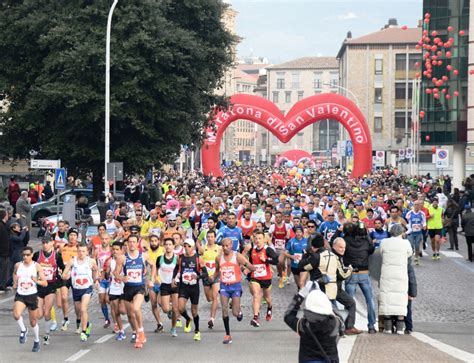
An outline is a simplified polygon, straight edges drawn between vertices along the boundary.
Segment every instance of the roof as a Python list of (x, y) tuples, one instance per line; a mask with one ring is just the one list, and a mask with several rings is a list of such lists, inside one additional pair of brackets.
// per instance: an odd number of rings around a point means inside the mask
[(337, 59), (334, 57), (304, 57), (276, 65), (270, 66), (266, 68), (270, 70), (287, 69), (338, 69), (339, 65)]
[(346, 46), (355, 45), (386, 44), (417, 44), (420, 40), (422, 36), (422, 28), (412, 28), (404, 29), (397, 27), (388, 27), (372, 33), (356, 38), (345, 39), (338, 53), (337, 58), (341, 58)]

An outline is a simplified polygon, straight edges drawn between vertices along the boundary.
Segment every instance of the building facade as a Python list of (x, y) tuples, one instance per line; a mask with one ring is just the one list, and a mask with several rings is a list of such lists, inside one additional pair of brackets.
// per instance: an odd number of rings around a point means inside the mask
[[(473, 84), (469, 76), (469, 66), (474, 60), (474, 50), (473, 45), (469, 44), (470, 24), (470, 12), (473, 11), (469, 0), (452, 0), (443, 2), (430, 0), (424, 0), (423, 5), (423, 14), (430, 14), (430, 23), (424, 23), (424, 29), (431, 33), (435, 30), (443, 42), (448, 42), (451, 37), (454, 43), (449, 49), (452, 55), (450, 58), (446, 57), (446, 51), (442, 51), (442, 55), (437, 58), (443, 62), (443, 67), (438, 67), (433, 73), (433, 77), (439, 78), (443, 76), (450, 77), (439, 89), (441, 96), (438, 100), (431, 94), (427, 94), (427, 89), (434, 89), (433, 80), (423, 76), (420, 109), (426, 113), (421, 122), (421, 144), (447, 148), (450, 152), (449, 160), (454, 186), (460, 187), (467, 170), (473, 172), (472, 166), (474, 159), (471, 155), (474, 151), (474, 115), (471, 108), (474, 104)], [(453, 67), (451, 72), (446, 68), (449, 66)], [(454, 92), (458, 92), (458, 96), (454, 96)], [(424, 63), (422, 71), (426, 70)], [(447, 27), (452, 27), (450, 32)], [(454, 74), (455, 69), (458, 74)], [(445, 96), (449, 94), (449, 99)]]
[[(282, 113), (286, 114), (294, 104), (304, 98), (325, 92), (338, 92), (339, 82), (339, 72), (337, 59), (333, 57), (306, 57), (268, 67), (266, 78), (266, 98), (275, 103)], [(339, 138), (339, 123), (329, 120), (324, 120), (307, 127), (296, 135), (290, 142), (283, 144), (272, 134), (262, 127), (258, 128), (257, 135), (261, 158), (268, 162), (274, 163), (277, 156), (288, 150), (299, 149), (312, 153), (323, 152), (327, 153)]]
[(407, 148), (410, 144), (412, 108), (413, 81), (417, 72), (416, 63), (421, 61), (421, 51), (415, 48), (422, 35), (422, 28), (413, 28), (403, 29), (398, 27), (396, 19), (390, 19), (388, 24), (382, 30), (357, 38), (352, 38), (350, 31), (344, 41), (337, 56), (339, 61), (341, 93), (358, 104), (368, 123), (372, 135), (373, 151), (385, 151), (386, 158), (385, 163), (396, 166), (398, 150)]

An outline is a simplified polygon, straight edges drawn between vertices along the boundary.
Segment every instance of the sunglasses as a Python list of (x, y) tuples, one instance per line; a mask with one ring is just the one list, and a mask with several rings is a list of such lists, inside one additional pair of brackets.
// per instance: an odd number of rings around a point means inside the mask
[(315, 226), (311, 226), (313, 225), (309, 226), (307, 227), (309, 228), (315, 228)]
[(333, 217), (336, 215), (332, 214), (327, 215), (330, 217), (332, 216)]
[(187, 248), (192, 248), (192, 246), (185, 244), (184, 247)]
[(135, 213), (136, 216), (142, 216), (142, 213)]

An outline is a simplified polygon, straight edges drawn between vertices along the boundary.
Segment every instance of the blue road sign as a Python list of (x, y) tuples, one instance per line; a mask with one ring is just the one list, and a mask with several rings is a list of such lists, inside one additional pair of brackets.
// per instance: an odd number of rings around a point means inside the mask
[(346, 143), (346, 156), (348, 157), (352, 157), (353, 155), (353, 145), (351, 140), (347, 140)]
[(66, 171), (64, 168), (60, 168), (55, 170), (55, 188), (58, 190), (64, 190), (66, 187)]

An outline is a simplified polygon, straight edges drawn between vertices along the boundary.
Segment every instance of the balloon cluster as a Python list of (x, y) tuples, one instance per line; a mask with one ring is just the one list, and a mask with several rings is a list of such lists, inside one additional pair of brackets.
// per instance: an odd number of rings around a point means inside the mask
[(310, 175), (311, 171), (309, 167), (302, 162), (298, 163), (298, 165), (294, 165), (293, 161), (287, 161), (286, 166), (291, 169), (288, 170), (288, 175), (297, 179), (301, 179), (304, 175)]
[[(450, 49), (454, 46), (455, 39), (452, 35), (454, 28), (448, 25), (447, 31), (450, 36), (447, 41), (443, 41), (435, 29), (430, 33), (427, 29), (423, 30), (422, 38), (416, 46), (416, 49), (423, 49), (423, 58), (425, 69), (422, 73), (418, 71), (414, 77), (419, 78), (424, 77), (430, 80), (432, 86), (425, 89), (426, 94), (430, 95), (435, 99), (439, 99), (444, 96), (445, 100), (450, 100), (453, 96), (458, 98), (459, 94), (458, 90), (453, 91), (451, 95), (448, 91), (447, 83), (451, 78), (459, 76), (459, 70), (453, 68), (452, 64), (445, 64), (442, 58), (446, 58), (446, 63), (453, 55)], [(439, 78), (432, 76), (435, 69), (439, 75), (439, 69), (443, 70), (443, 66), (447, 73)], [(426, 28), (429, 26), (431, 15), (427, 12), (424, 17), (424, 21)], [(420, 111), (419, 117), (422, 118), (425, 116), (425, 111)], [(458, 33), (460, 37), (465, 35), (465, 31), (461, 30)], [(420, 69), (420, 62), (416, 62), (415, 67)], [(472, 70), (469, 74), (474, 74)], [(442, 67), (437, 69), (435, 67)]]

